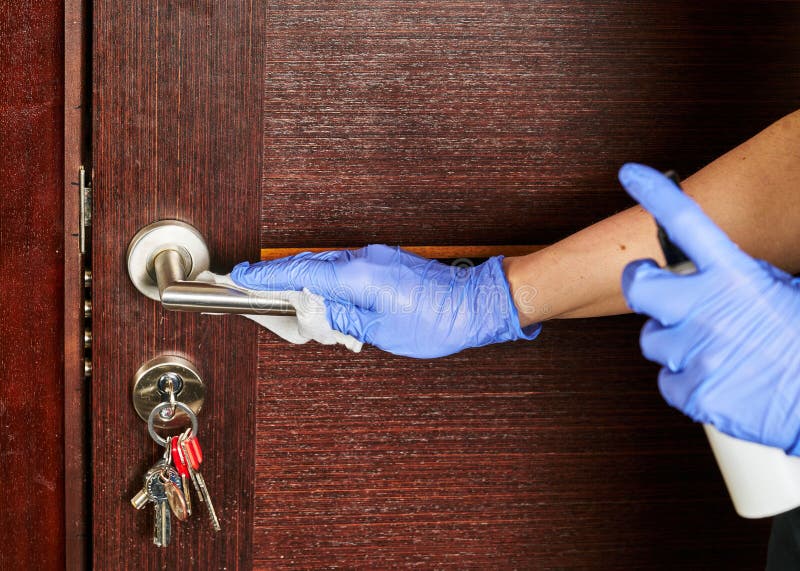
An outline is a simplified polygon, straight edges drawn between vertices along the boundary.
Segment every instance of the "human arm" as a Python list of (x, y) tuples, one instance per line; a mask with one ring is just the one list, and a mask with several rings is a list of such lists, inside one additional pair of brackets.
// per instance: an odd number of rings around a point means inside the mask
[[(328, 321), (336, 330), (394, 353), (417, 357), (439, 356), (486, 344), (536, 336), (536, 323), (552, 318), (587, 317), (628, 312), (620, 287), (620, 276), (625, 265), (634, 259), (653, 258), (662, 262), (652, 217), (637, 206), (581, 231), (535, 254), (518, 258), (495, 257), (477, 267), (465, 269), (462, 274), (443, 264), (379, 245), (352, 252), (308, 253), (285, 259), (237, 266), (230, 276), (238, 285), (253, 289), (276, 290), (308, 288), (326, 299)], [(796, 249), (800, 195), (795, 190), (800, 177), (800, 112), (790, 115), (686, 180), (685, 187), (745, 250), (794, 272), (800, 265), (800, 250)]]
[[(442, 264), (383, 246), (372, 246), (355, 252), (308, 254), (276, 262), (237, 266), (231, 276), (240, 285), (262, 289), (299, 289), (306, 286), (325, 296), (329, 320), (335, 329), (395, 353), (419, 357), (438, 356), (489, 343), (536, 336), (535, 324), (550, 318), (586, 317), (626, 312), (628, 307), (651, 316), (642, 332), (641, 343), (645, 356), (663, 365), (658, 384), (666, 400), (699, 422), (708, 423), (733, 436), (778, 447), (797, 455), (800, 449), (800, 284), (776, 264), (793, 273), (800, 269), (800, 115), (795, 112), (686, 180), (685, 187), (710, 216), (659, 172), (640, 165), (628, 165), (619, 173), (622, 184), (643, 205), (613, 216), (533, 255), (509, 259), (493, 258), (478, 267), (466, 269), (462, 276)], [(677, 277), (664, 268), (652, 215), (698, 267), (697, 274)], [(403, 303), (392, 306), (381, 303), (382, 292)]]
[[(746, 252), (792, 273), (800, 272), (800, 111), (785, 117), (683, 181), (683, 189), (697, 201), (706, 213)], [(625, 266), (633, 260), (647, 258), (663, 261), (652, 216), (640, 206), (635, 206), (586, 228), (547, 248), (523, 257), (505, 258), (504, 267), (524, 326), (550, 319), (588, 317), (630, 312), (621, 292), (620, 277)]]

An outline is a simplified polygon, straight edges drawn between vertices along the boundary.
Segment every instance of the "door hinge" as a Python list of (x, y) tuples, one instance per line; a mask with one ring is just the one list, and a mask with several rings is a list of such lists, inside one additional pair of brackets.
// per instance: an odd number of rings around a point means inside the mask
[(87, 248), (87, 237), (89, 233), (92, 222), (92, 183), (91, 179), (87, 174), (83, 165), (79, 169), (80, 213), (80, 250), (82, 254), (86, 254)]

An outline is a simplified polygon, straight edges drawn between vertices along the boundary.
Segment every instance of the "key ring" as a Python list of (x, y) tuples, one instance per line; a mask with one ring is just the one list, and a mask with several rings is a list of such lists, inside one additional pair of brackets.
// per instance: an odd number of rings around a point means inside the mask
[[(166, 408), (174, 406), (168, 401), (162, 402), (155, 406), (150, 413), (147, 421), (148, 427), (148, 431), (152, 439), (158, 444), (163, 447), (167, 447), (167, 440), (159, 435), (156, 431), (154, 423), (157, 415)], [(189, 406), (179, 401), (175, 401), (174, 407), (184, 412), (190, 419), (193, 434), (197, 435), (199, 427), (197, 417)]]

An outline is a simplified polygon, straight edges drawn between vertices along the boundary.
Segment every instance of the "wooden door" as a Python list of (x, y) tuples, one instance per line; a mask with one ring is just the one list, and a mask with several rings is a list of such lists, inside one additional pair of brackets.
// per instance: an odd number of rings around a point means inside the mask
[[(197, 226), (209, 243), (214, 270), (227, 271), (238, 261), (258, 259), (263, 248), (358, 246), (374, 242), (408, 245), (517, 245), (550, 243), (629, 204), (615, 183), (615, 169), (629, 159), (691, 172), (798, 105), (800, 43), (792, 25), (800, 14), (797, 2), (645, 2), (410, 1), (134, 2), (99, 0), (93, 7), (94, 304), (93, 457), (93, 561), (98, 569), (187, 568), (544, 568), (591, 569), (758, 568), (764, 561), (767, 527), (735, 517), (700, 429), (661, 402), (655, 386), (656, 369), (638, 354), (639, 317), (547, 323), (539, 340), (471, 350), (446, 359), (418, 361), (394, 357), (368, 347), (358, 356), (339, 348), (288, 345), (240, 317), (169, 313), (134, 290), (125, 272), (125, 249), (136, 230), (159, 219), (177, 218)], [(179, 352), (194, 361), (210, 388), (200, 422), (206, 453), (204, 473), (221, 515), (223, 531), (214, 535), (202, 516), (179, 527), (169, 550), (151, 545), (151, 518), (127, 504), (159, 452), (131, 407), (130, 378), (143, 362), (163, 352)]]
[(0, 24), (0, 132), (0, 289), (0, 479), (2, 483), (0, 570), (36, 568), (43, 570), (63, 568), (65, 555), (64, 492), (64, 386), (61, 372), (64, 359), (64, 232), (63, 119), (62, 6), (54, 0), (34, 3), (3, 2)]

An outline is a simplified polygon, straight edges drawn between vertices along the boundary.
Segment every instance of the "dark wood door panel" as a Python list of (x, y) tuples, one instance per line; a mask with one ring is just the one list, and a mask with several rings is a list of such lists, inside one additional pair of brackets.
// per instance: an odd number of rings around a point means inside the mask
[[(169, 314), (133, 290), (124, 268), (127, 241), (142, 226), (160, 218), (179, 218), (196, 225), (208, 240), (215, 269), (226, 270), (241, 259), (257, 259), (260, 246), (345, 246), (378, 241), (411, 244), (538, 244), (553, 240), (628, 203), (612, 182), (619, 163), (633, 158), (689, 172), (797, 105), (800, 48), (791, 24), (799, 3), (581, 2), (414, 2), (129, 3), (107, 0), (94, 3), (94, 111), (95, 225), (94, 231), (93, 532), (96, 568), (305, 568), (339, 566), (665, 568), (700, 563), (737, 568), (760, 567), (766, 528), (735, 518), (700, 430), (661, 402), (655, 387), (655, 370), (638, 356), (635, 318), (550, 325), (534, 343), (491, 347), (436, 361), (398, 359), (368, 348), (358, 356), (324, 346), (291, 347), (262, 332), (241, 318)], [(200, 518), (176, 532), (175, 546), (163, 552), (150, 545), (150, 517), (127, 506), (143, 470), (159, 453), (130, 406), (130, 377), (142, 362), (166, 350), (183, 353), (197, 364), (210, 389), (201, 419), (209, 485), (218, 501), (225, 531), (213, 536)]]
[(432, 362), (403, 359), (367, 347), (361, 354), (311, 345), (289, 348), (266, 333), (261, 337), (256, 425), (256, 469), (254, 555), (257, 568), (385, 568), (419, 565), (424, 568), (635, 569), (717, 568), (751, 569), (763, 566), (768, 527), (762, 522), (745, 521), (735, 516), (700, 427), (664, 405), (655, 386), (656, 368), (639, 355), (636, 332), (642, 320), (629, 317), (548, 324), (537, 341), (482, 348)]
[[(256, 360), (256, 326), (241, 318), (167, 312), (135, 290), (128, 277), (125, 256), (128, 243), (138, 229), (159, 219), (176, 218), (192, 224), (207, 238), (214, 268), (229, 268), (239, 260), (258, 257), (259, 182), (261, 153), (262, 32), (265, 21), (261, 2), (245, 8), (238, 4), (106, 1), (94, 2), (94, 221), (93, 238), (94, 300), (93, 455), (93, 561), (96, 569), (246, 569), (251, 561), (254, 408)], [(128, 501), (141, 487), (144, 471), (163, 453), (148, 436), (146, 425), (135, 415), (131, 400), (132, 376), (145, 361), (164, 353), (181, 353), (196, 365), (208, 389), (199, 421), (205, 456), (203, 472), (218, 509), (223, 531), (215, 535), (201, 509), (189, 524), (176, 526), (170, 549), (157, 549), (152, 543), (152, 510), (135, 511)]]
[[(798, 105), (800, 44), (790, 24), (800, 15), (800, 3), (724, 2), (475, 2), (455, 3), (425, 2), (271, 3), (266, 39), (262, 247), (340, 246), (377, 242), (408, 244), (538, 244), (550, 242), (630, 204), (615, 183), (617, 167), (633, 159), (690, 173)], [(551, 324), (535, 343), (486, 348), (442, 360), (425, 362), (394, 358), (368, 348), (360, 355), (312, 346), (288, 349), (265, 333), (260, 338), (254, 560), (260, 568), (395, 567), (649, 569), (704, 566), (749, 569), (764, 565), (766, 524), (737, 519), (701, 430), (662, 403), (655, 387), (656, 369), (642, 360), (636, 343), (638, 319)]]
[(546, 244), (630, 204), (616, 184), (616, 170), (626, 161), (635, 160), (677, 169), (685, 176), (800, 105), (800, 42), (795, 25), (800, 17), (800, 2), (668, 0), (663, 2), (474, 0), (455, 4), (436, 0), (321, 2), (282, 0), (270, 3), (265, 39), (263, 246), (334, 246), (379, 242), (407, 244)]

